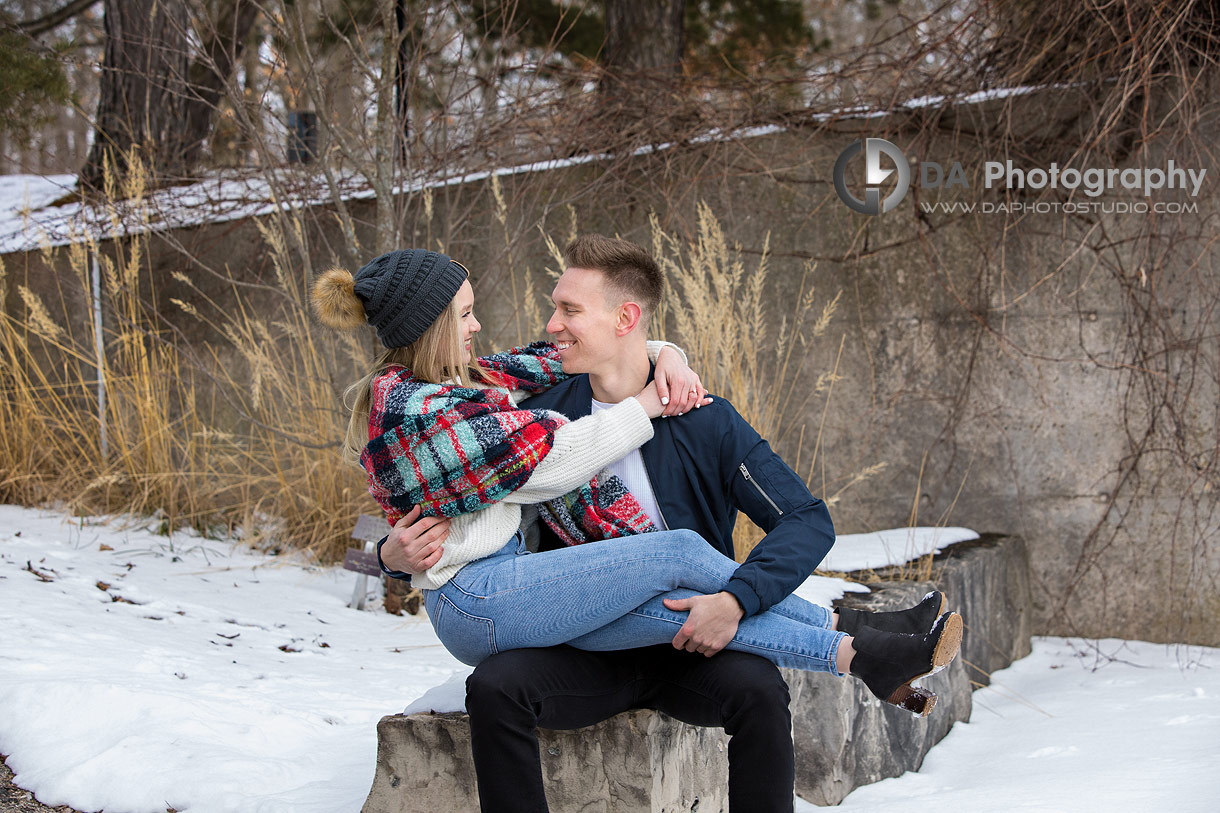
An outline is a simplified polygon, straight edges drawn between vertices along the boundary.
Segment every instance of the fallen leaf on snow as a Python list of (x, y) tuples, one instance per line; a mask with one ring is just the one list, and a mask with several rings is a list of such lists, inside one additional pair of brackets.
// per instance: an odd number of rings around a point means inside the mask
[(33, 574), (43, 582), (50, 582), (54, 581), (54, 578), (41, 571), (34, 567), (31, 562), (27, 560), (27, 565), (25, 569)]

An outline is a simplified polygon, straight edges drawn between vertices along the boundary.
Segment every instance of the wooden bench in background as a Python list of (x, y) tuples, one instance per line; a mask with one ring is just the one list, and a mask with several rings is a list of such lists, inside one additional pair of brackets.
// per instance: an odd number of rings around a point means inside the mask
[(359, 610), (364, 609), (368, 594), (368, 579), (372, 577), (385, 582), (385, 611), (398, 615), (405, 611), (412, 615), (417, 614), (422, 606), (422, 595), (405, 581), (384, 577), (377, 560), (376, 545), (387, 534), (387, 524), (382, 516), (360, 515), (352, 532), (352, 538), (363, 543), (363, 549), (349, 548), (346, 553), (343, 567), (358, 574), (350, 606)]

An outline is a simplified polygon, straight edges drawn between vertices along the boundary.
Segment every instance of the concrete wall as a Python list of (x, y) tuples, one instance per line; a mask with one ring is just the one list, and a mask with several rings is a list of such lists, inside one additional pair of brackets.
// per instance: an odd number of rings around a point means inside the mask
[[(802, 373), (808, 381), (831, 368), (843, 339), (840, 379), (826, 413), (822, 453), (829, 492), (856, 470), (884, 461), (884, 472), (844, 493), (832, 514), (841, 533), (907, 524), (915, 507), (920, 524), (946, 522), (1030, 539), (1036, 632), (1220, 644), (1220, 516), (1216, 511), (1220, 350), (1215, 329), (1220, 290), (1213, 234), (1217, 216), (1216, 171), (1210, 172), (1193, 215), (1155, 217), (920, 213), (916, 190), (893, 212), (876, 217), (855, 214), (836, 198), (830, 173), (840, 151), (858, 136), (883, 135), (916, 157), (978, 169), (982, 161), (1010, 157), (989, 153), (994, 127), (1055, 128), (1055, 144), (1071, 143), (1071, 100), (1042, 94), (1004, 103), (803, 128), (732, 141), (680, 146), (644, 156), (503, 178), (508, 223), (500, 225), (486, 180), (437, 190), (432, 221), (425, 220), (419, 196), (407, 201), (407, 222), (417, 245), (442, 246), (473, 269), (486, 349), (516, 342), (522, 313), (515, 303), (528, 273), (543, 294), (550, 289), (539, 223), (561, 242), (568, 236), (571, 209), (581, 230), (616, 233), (649, 246), (648, 213), (655, 210), (670, 233), (694, 233), (697, 202), (706, 201), (751, 264), (770, 235), (771, 301), (789, 304), (805, 263), (816, 259), (815, 285), (825, 298), (842, 291), (840, 311), (827, 335), (802, 349)], [(208, 226), (178, 238), (204, 261), (268, 280), (268, 264), (249, 223)], [(1209, 165), (1186, 142), (1126, 159), (1120, 166), (1161, 165), (1169, 158), (1196, 167)], [(334, 252), (337, 230), (318, 216), (314, 248), (319, 266)], [(1001, 195), (979, 189), (940, 193), (939, 200), (1001, 201)], [(1044, 166), (1063, 156), (1052, 148), (1012, 157), (1025, 166)], [(187, 266), (182, 253), (163, 246), (154, 250), (153, 266)], [(804, 417), (809, 438), (818, 430), (824, 402), (814, 398)], [(793, 461), (795, 441), (776, 444)], [(373, 219), (368, 204), (356, 209), (365, 224)], [(1196, 200), (1167, 192), (1157, 199)], [(821, 470), (810, 486), (822, 492)]]
[[(976, 171), (990, 155), (986, 130), (1004, 114), (1036, 126), (1064, 119), (1049, 99), (1035, 95), (1009, 108), (959, 110), (983, 125), (940, 132), (920, 120), (850, 123), (810, 133), (797, 130), (726, 144), (702, 145), (634, 159), (608, 187), (573, 203), (581, 229), (615, 233), (650, 246), (647, 215), (655, 207), (668, 231), (694, 233), (696, 201), (706, 200), (750, 262), (770, 236), (773, 302), (790, 303), (805, 262), (817, 260), (815, 284), (825, 298), (842, 291), (840, 312), (827, 336), (806, 348), (802, 371), (808, 381), (832, 368), (841, 337), (845, 337), (841, 374), (826, 414), (823, 452), (831, 484), (879, 461), (888, 464), (883, 473), (845, 494), (832, 513), (842, 533), (906, 524), (915, 508), (920, 523), (948, 522), (1032, 539), (1036, 630), (1040, 632), (1220, 643), (1220, 552), (1217, 548), (1217, 405), (1220, 401), (1220, 356), (1215, 327), (1220, 288), (1213, 234), (1218, 212), (1215, 169), (1197, 199), (1168, 191), (1152, 199), (1198, 203), (1199, 212), (1177, 216), (1031, 214), (1024, 216), (922, 214), (913, 191), (896, 211), (872, 218), (849, 211), (833, 192), (831, 170), (840, 151), (857, 136), (885, 134), (910, 154)], [(512, 340), (512, 320), (501, 288), (480, 300), (487, 332)], [(1182, 145), (1129, 158), (1122, 166), (1164, 166), (1167, 159), (1198, 168), (1210, 163)], [(595, 182), (596, 167), (553, 172), (544, 189), (580, 189)], [(1002, 202), (1000, 194), (979, 190), (977, 173), (971, 189), (940, 193), (939, 200)], [(477, 268), (494, 267), (498, 255), (468, 241), (460, 250)], [(823, 402), (814, 398), (806, 416), (809, 438), (818, 430)], [(1047, 167), (1056, 154), (1016, 156), (1018, 165)], [(546, 218), (554, 233), (566, 234), (567, 215), (560, 209)], [(505, 190), (536, 189), (537, 179), (512, 179)], [(514, 212), (525, 222), (543, 218), (543, 211)], [(788, 460), (796, 460), (795, 442), (779, 444)], [(536, 249), (528, 263), (540, 268), (546, 260)], [(1106, 200), (1143, 200), (1128, 191)]]

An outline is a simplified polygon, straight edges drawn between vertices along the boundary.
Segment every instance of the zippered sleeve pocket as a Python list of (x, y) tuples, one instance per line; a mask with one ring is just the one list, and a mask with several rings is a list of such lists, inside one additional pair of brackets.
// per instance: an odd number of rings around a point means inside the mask
[(784, 512), (772, 497), (766, 490), (758, 479), (753, 476), (745, 462), (742, 462), (739, 466), (739, 470), (746, 482), (750, 484), (757, 492), (775, 512), (777, 516), (782, 517)]

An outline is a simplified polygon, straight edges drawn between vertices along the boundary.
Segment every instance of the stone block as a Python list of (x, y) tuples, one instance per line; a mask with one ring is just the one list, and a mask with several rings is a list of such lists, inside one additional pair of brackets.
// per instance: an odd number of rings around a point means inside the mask
[(917, 718), (907, 712), (879, 701), (856, 679), (842, 680), (829, 675), (782, 670), (790, 688), (796, 768), (796, 792), (799, 797), (819, 805), (838, 805), (854, 788), (919, 768), (926, 753), (959, 721), (968, 721), (971, 711), (971, 688), (963, 664), (957, 659), (947, 669), (920, 682), (938, 695), (936, 706), (927, 718)]
[[(869, 594), (847, 594), (842, 603), (865, 609), (886, 610), (911, 605), (930, 589), (941, 588), (966, 621), (961, 654), (950, 667), (923, 682), (939, 696), (931, 716), (921, 719), (874, 699), (860, 681), (783, 669), (791, 691), (797, 795), (816, 804), (837, 805), (853, 788), (919, 768), (927, 752), (956, 722), (970, 719), (972, 686), (989, 683), (990, 673), (1029, 653), (1031, 623), (1029, 562), (1025, 544), (1020, 538), (991, 535), (953, 546), (933, 559), (930, 582), (875, 581)], [(577, 731), (540, 731), (541, 756), (550, 809), (555, 813), (674, 813), (727, 811), (727, 739), (721, 730), (688, 726), (657, 712), (640, 709)], [(480, 807), (471, 755), (468, 719), (465, 714), (390, 715), (380, 720), (377, 771), (363, 813), (467, 813)]]
[(972, 688), (990, 683), (990, 674), (1029, 654), (1032, 619), (1029, 563), (1026, 545), (1020, 537), (988, 534), (974, 541), (955, 544), (933, 558), (930, 581), (883, 581), (870, 584), (871, 593), (849, 593), (839, 604), (877, 612), (912, 605), (933, 588), (946, 592), (950, 608), (962, 614), (965, 627), (960, 655), (947, 669), (922, 682), (939, 696), (936, 707), (928, 718), (918, 719), (896, 708), (875, 701), (860, 681), (843, 681), (827, 675), (782, 670), (791, 690), (796, 771), (796, 791), (801, 798), (822, 805), (838, 804), (854, 788), (919, 768), (930, 748), (946, 735), (955, 722), (970, 720)]
[[(650, 709), (623, 713), (602, 723), (574, 731), (539, 731), (540, 750), (549, 806), (553, 813), (676, 813), (680, 811), (727, 812), (727, 738), (721, 730), (688, 726)], [(378, 726), (378, 756), (375, 780), (362, 813), (466, 813), (480, 809), (471, 752), (469, 725), (465, 713), (384, 716)]]

